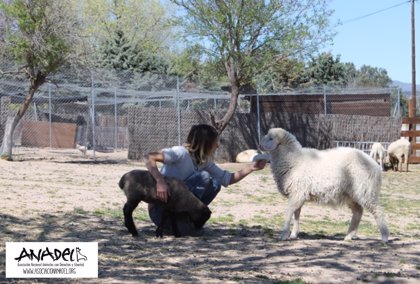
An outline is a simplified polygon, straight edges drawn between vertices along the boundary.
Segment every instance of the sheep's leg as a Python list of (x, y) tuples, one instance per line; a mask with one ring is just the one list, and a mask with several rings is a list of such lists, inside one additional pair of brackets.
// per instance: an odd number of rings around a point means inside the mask
[(133, 235), (131, 236), (138, 236), (138, 233), (133, 220), (132, 213), (139, 203), (140, 202), (127, 201), (123, 208), (124, 217), (125, 225), (130, 233)]
[(384, 164), (383, 163), (384, 159), (381, 155), (379, 158), (379, 165), (380, 165), (382, 170), (384, 170)]
[(292, 232), (290, 236), (291, 239), (297, 239), (299, 232), (300, 227), (299, 226), (299, 222), (301, 210), (302, 207), (299, 207), (294, 213), (294, 220)]
[(348, 206), (350, 207), (350, 208), (353, 214), (352, 217), (350, 225), (346, 236), (344, 240), (349, 241), (356, 235), (359, 224), (360, 224), (361, 218), (363, 214), (363, 207), (358, 204), (359, 203), (354, 202)]
[(285, 240), (289, 238), (290, 232), (290, 224), (292, 220), (293, 214), (303, 206), (304, 201), (296, 200), (289, 199), (288, 206), (286, 210), (285, 217), (284, 225), (282, 231), (280, 235), (280, 240)]
[(367, 210), (373, 215), (378, 226), (380, 230), (381, 234), (382, 241), (385, 243), (388, 242), (389, 234), (389, 232), (387, 224), (384, 218), (383, 213), (381, 207), (377, 204), (374, 205), (367, 208)]

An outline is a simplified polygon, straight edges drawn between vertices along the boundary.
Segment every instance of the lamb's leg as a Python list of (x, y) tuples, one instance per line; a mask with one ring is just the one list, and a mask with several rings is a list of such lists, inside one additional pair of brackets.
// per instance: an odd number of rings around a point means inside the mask
[(140, 202), (136, 202), (128, 200), (124, 206), (123, 209), (125, 225), (130, 233), (133, 235), (131, 236), (138, 236), (138, 233), (133, 220), (132, 213), (139, 203)]
[(155, 232), (156, 237), (158, 237), (162, 238), (163, 236), (163, 228), (167, 218), (168, 214), (171, 214), (168, 211), (163, 208), (162, 207), (161, 215), (160, 213), (161, 217), (160, 222)]
[(294, 212), (294, 220), (292, 232), (290, 236), (291, 239), (297, 239), (299, 232), (300, 229), (299, 224), (300, 215), (301, 211), (301, 207)]
[(286, 240), (289, 238), (290, 232), (290, 224), (292, 220), (293, 214), (303, 206), (304, 201), (289, 199), (288, 204), (288, 206), (286, 210), (285, 217), (284, 225), (282, 231), (280, 235), (280, 240)]
[(383, 215), (382, 209), (379, 204), (375, 204), (373, 205), (368, 207), (367, 210), (373, 215), (378, 226), (380, 230), (381, 234), (382, 241), (385, 243), (388, 242), (389, 234), (389, 232), (388, 227)]
[(350, 225), (346, 236), (344, 240), (349, 241), (356, 235), (359, 224), (360, 224), (361, 218), (363, 214), (363, 207), (358, 204), (359, 203), (354, 202), (349, 205), (349, 206), (353, 214), (352, 217)]
[(179, 237), (181, 237), (181, 235), (178, 228), (177, 222), (177, 218), (178, 214), (177, 214), (173, 212), (170, 214), (172, 230), (174, 236), (178, 238)]

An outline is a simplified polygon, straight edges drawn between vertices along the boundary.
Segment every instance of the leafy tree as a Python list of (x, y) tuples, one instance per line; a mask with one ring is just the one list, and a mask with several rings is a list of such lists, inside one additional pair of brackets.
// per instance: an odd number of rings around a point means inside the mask
[(366, 65), (363, 65), (357, 72), (356, 82), (357, 86), (362, 87), (375, 87), (384, 88), (389, 87), (389, 85), (392, 81), (390, 77), (388, 75), (386, 70), (382, 68), (374, 67)]
[(330, 53), (323, 53), (318, 56), (313, 58), (312, 58), (305, 70), (306, 75), (309, 79), (309, 84), (315, 86), (321, 86), (325, 85), (336, 86), (345, 86), (347, 83), (346, 70), (344, 64), (340, 62), (340, 56), (335, 57)]
[(140, 72), (146, 72), (167, 73), (169, 66), (168, 59), (169, 47), (173, 42), (173, 37), (172, 26), (167, 11), (163, 5), (157, 0), (143, 1), (145, 0), (133, 0), (129, 1), (115, 0), (111, 1), (105, 0), (87, 0), (79, 2), (79, 8), (84, 25), (91, 42), (91, 44), (94, 64), (104, 67), (110, 67), (117, 70), (128, 70)]
[(309, 62), (307, 68), (305, 69), (306, 75), (309, 79), (309, 85), (319, 86), (324, 85), (347, 87), (360, 87), (364, 88), (369, 87), (384, 88), (388, 87), (391, 81), (385, 69), (363, 65), (360, 69), (356, 69), (353, 63), (341, 63), (339, 54), (335, 59), (334, 56), (329, 53), (323, 53)]
[(232, 0), (171, 0), (186, 12), (178, 19), (185, 29), (186, 35), (202, 46), (209, 58), (214, 58), (216, 62), (223, 64), (231, 89), (231, 97), (229, 107), (223, 118), (216, 121), (213, 115), (211, 119), (213, 124), (220, 132), (224, 130), (236, 110), (237, 102), (241, 87), (251, 84), (254, 76), (266, 69), (274, 63), (290, 56), (298, 54), (302, 56), (313, 53), (317, 48), (331, 38), (328, 19), (331, 13), (327, 8), (327, 0), (318, 0), (270, 1), (260, 0), (254, 1)]
[(185, 48), (180, 53), (175, 55), (172, 61), (171, 73), (178, 75), (183, 77), (183, 82), (184, 88), (202, 88), (208, 90), (220, 90), (221, 85), (225, 84), (227, 80), (220, 62), (215, 62), (214, 60), (210, 59), (205, 60), (205, 55), (201, 47), (197, 44)]
[(98, 57), (98, 65), (101, 67), (106, 67), (118, 70), (127, 70), (132, 69), (135, 65), (131, 57), (132, 57), (131, 47), (127, 39), (124, 35), (124, 31), (118, 30), (113, 33), (114, 37), (107, 39), (105, 43), (100, 47)]
[(199, 80), (199, 74), (202, 62), (202, 51), (199, 45), (192, 45), (194, 46), (187, 47), (174, 57), (173, 61), (172, 72), (178, 75), (183, 76), (186, 81), (196, 84), (198, 84)]
[(77, 45), (78, 37), (74, 35), (78, 29), (77, 18), (75, 13), (68, 1), (40, 0), (34, 1), (15, 0), (0, 2), (0, 13), (4, 15), (5, 19), (5, 34), (2, 40), (0, 49), (21, 65), (18, 71), (24, 73), (29, 82), (29, 86), (24, 101), (18, 110), (12, 122), (6, 129), (0, 151), (1, 156), (6, 159), (12, 159), (12, 139), (14, 131), (18, 123), (25, 113), (31, 103), (33, 97), (41, 85), (45, 83), (48, 76), (56, 71), (67, 62), (71, 61), (72, 48)]
[(114, 37), (107, 40), (100, 48), (98, 54), (97, 65), (100, 67), (106, 67), (120, 71), (124, 70), (128, 70), (142, 73), (149, 72), (162, 74), (166, 74), (169, 69), (169, 63), (162, 57), (143, 49), (139, 49), (132, 45), (121, 30), (116, 30)]
[(273, 92), (292, 90), (300, 87), (308, 81), (308, 78), (306, 78), (305, 69), (305, 64), (297, 59), (287, 59), (287, 58), (278, 62), (277, 62), (271, 66), (265, 71), (259, 75), (255, 79), (256, 83), (258, 92), (263, 93), (275, 93)]
[(353, 87), (357, 87), (356, 83), (357, 71), (356, 67), (355, 67), (354, 63), (346, 62), (348, 63), (343, 63), (344, 73), (345, 78), (346, 86), (350, 88)]

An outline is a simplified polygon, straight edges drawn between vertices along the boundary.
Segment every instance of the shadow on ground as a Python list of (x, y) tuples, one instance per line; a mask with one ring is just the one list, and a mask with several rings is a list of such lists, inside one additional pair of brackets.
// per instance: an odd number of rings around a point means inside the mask
[[(99, 242), (99, 279), (83, 279), (84, 283), (156, 282), (161, 283), (212, 282), (235, 283), (239, 282), (254, 283), (288, 283), (283, 281), (298, 279), (314, 279), (314, 283), (322, 281), (323, 277), (334, 277), (330, 282), (367, 281), (381, 277), (393, 279), (418, 279), (419, 269), (401, 268), (401, 262), (414, 263), (418, 262), (419, 242), (404, 242), (394, 241), (386, 245), (375, 239), (363, 239), (344, 243), (342, 235), (330, 236), (303, 234), (300, 240), (280, 242), (275, 237), (275, 233), (260, 226), (250, 227), (245, 226), (229, 227), (225, 225), (213, 224), (206, 227), (202, 236), (179, 238), (167, 236), (161, 239), (154, 237), (154, 227), (143, 222), (139, 224), (139, 237), (134, 238), (129, 235), (120, 219), (98, 216), (88, 212), (83, 213), (43, 214), (32, 218), (23, 219), (4, 214), (0, 215), (0, 235), (3, 242), (0, 253), (0, 282), (14, 282), (5, 278), (5, 242), (23, 242), (27, 241), (48, 242), (58, 241), (63, 242)], [(39, 279), (44, 283), (80, 283), (79, 279)], [(17, 283), (34, 283), (33, 279), (29, 280), (20, 279)]]

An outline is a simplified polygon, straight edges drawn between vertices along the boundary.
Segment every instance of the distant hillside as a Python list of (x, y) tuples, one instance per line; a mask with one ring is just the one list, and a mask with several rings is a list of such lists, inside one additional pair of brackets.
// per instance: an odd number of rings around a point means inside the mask
[[(407, 83), (398, 81), (393, 80), (395, 81), (392, 81), (392, 85), (396, 86), (400, 88), (401, 88), (404, 93), (410, 93), (411, 95), (411, 89), (412, 85), (411, 83)], [(420, 85), (416, 85), (416, 92), (417, 94), (420, 90)]]

